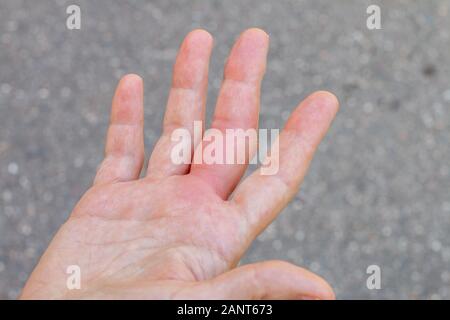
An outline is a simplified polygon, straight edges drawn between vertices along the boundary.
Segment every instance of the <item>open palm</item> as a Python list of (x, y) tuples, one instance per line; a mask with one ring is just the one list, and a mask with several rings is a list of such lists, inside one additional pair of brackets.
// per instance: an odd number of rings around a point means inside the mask
[[(173, 84), (169, 96), (162, 135), (151, 155), (146, 176), (140, 179), (144, 158), (143, 113), (143, 82), (137, 75), (126, 75), (120, 82), (113, 100), (111, 122), (108, 132), (105, 158), (99, 169), (93, 185), (79, 201), (67, 222), (61, 227), (26, 284), (21, 298), (72, 298), (189, 299), (193, 298), (242, 299), (260, 298), (313, 299), (334, 299), (334, 293), (325, 281), (310, 272), (286, 262), (270, 261), (235, 268), (240, 259), (256, 236), (263, 231), (295, 194), (306, 172), (315, 150), (328, 128), (338, 109), (337, 99), (328, 92), (316, 92), (303, 101), (291, 115), (279, 137), (278, 172), (273, 175), (263, 175), (259, 169), (238, 185), (246, 169), (247, 164), (175, 164), (171, 159), (171, 151), (174, 145), (170, 135), (176, 128), (184, 128), (192, 132), (194, 121), (204, 121), (209, 59), (212, 48), (212, 38), (206, 31), (196, 30), (188, 34), (181, 47), (174, 67)], [(226, 64), (223, 82), (213, 120), (212, 127), (224, 132), (230, 128), (255, 129), (258, 124), (260, 85), (264, 73), (269, 40), (267, 34), (258, 29), (248, 29), (236, 41)], [(77, 290), (67, 288), (67, 267), (79, 266), (81, 273), (81, 288)]]

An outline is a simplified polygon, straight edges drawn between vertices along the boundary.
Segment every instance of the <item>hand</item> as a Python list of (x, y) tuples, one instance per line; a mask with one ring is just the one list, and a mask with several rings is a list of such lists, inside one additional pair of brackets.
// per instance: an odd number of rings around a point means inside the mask
[[(169, 155), (174, 144), (170, 135), (176, 128), (185, 128), (192, 133), (194, 120), (204, 121), (208, 67), (213, 41), (211, 35), (200, 29), (188, 34), (181, 47), (174, 67), (173, 82), (168, 101), (162, 135), (151, 154), (146, 177), (139, 178), (144, 161), (143, 110), (143, 83), (140, 77), (128, 74), (120, 81), (113, 100), (111, 120), (107, 135), (105, 158), (100, 166), (93, 185), (84, 195), (74, 209), (67, 222), (61, 227), (30, 277), (22, 293), (22, 298), (145, 299), (330, 299), (335, 297), (329, 285), (318, 276), (286, 262), (270, 261), (236, 267), (238, 262), (256, 236), (266, 228), (295, 194), (306, 172), (314, 152), (338, 110), (338, 101), (331, 93), (316, 92), (300, 103), (287, 122), (279, 137), (279, 171), (274, 175), (264, 175), (258, 170), (238, 185), (247, 164), (174, 164)], [(224, 132), (226, 128), (256, 128), (258, 121), (260, 86), (265, 69), (269, 38), (266, 33), (258, 29), (250, 29), (241, 34), (234, 46), (227, 61), (212, 127)], [(66, 284), (68, 278), (67, 267), (73, 265), (80, 266), (81, 289), (69, 290)]]

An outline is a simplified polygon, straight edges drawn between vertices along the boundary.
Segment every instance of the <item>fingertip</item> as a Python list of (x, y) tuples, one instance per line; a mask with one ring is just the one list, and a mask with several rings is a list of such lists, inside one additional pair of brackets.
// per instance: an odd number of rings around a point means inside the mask
[(332, 288), (328, 282), (320, 276), (306, 269), (287, 263), (286, 266), (290, 268), (293, 273), (297, 276), (291, 279), (297, 279), (298, 283), (301, 292), (300, 295), (304, 298), (310, 298), (318, 300), (335, 300), (335, 294)]
[(143, 116), (143, 80), (138, 74), (127, 74), (121, 78), (118, 85), (113, 99), (111, 121), (113, 122), (129, 123), (142, 122)]
[(295, 130), (311, 130), (309, 131), (319, 133), (318, 137), (322, 137), (326, 130), (334, 119), (339, 108), (339, 101), (335, 95), (327, 91), (316, 91), (303, 100), (294, 111), (286, 124), (286, 128), (295, 128)]
[(308, 99), (314, 100), (324, 106), (335, 110), (337, 111), (339, 108), (340, 103), (336, 95), (328, 91), (316, 91), (309, 96)]
[(311, 272), (311, 271), (301, 268), (300, 267), (301, 273), (297, 279), (299, 288), (299, 299), (304, 300), (335, 300), (335, 296), (334, 292), (332, 288), (328, 283), (328, 282), (318, 275)]
[(316, 277), (318, 277), (320, 282), (321, 282), (321, 287), (319, 295), (319, 299), (324, 300), (335, 300), (336, 298), (334, 291), (327, 281), (322, 278), (318, 276)]
[(266, 64), (269, 42), (267, 33), (260, 29), (256, 28), (250, 28), (241, 33), (232, 48), (229, 56), (225, 65), (225, 70), (224, 74), (225, 78), (236, 80), (249, 82), (254, 81), (260, 82), (261, 81), (266, 69)]
[(242, 36), (259, 38), (263, 40), (268, 41), (270, 37), (268, 33), (262, 29), (261, 28), (254, 27), (247, 29), (240, 35)]
[(254, 269), (253, 273), (261, 278), (260, 281), (273, 281), (275, 278), (281, 284), (286, 285), (285, 289), (286, 293), (290, 287), (292, 291), (292, 298), (299, 299), (330, 300), (334, 300), (335, 296), (334, 292), (330, 285), (320, 276), (310, 271), (292, 264), (288, 262), (275, 260), (276, 261), (268, 261), (257, 264), (258, 268)]
[(195, 29), (188, 33), (185, 39), (185, 41), (189, 42), (190, 44), (197, 45), (202, 45), (206, 44), (208, 45), (212, 45), (214, 40), (212, 35), (207, 31), (204, 29), (198, 28), (200, 29)]
[(139, 84), (143, 82), (143, 78), (138, 75), (133, 73), (131, 73), (122, 77), (121, 82), (125, 83), (126, 84)]
[(269, 44), (269, 35), (263, 30), (259, 28), (250, 28), (241, 33), (238, 43), (240, 43), (245, 42), (249, 48), (262, 49), (267, 52), (267, 51)]
[(130, 73), (124, 76), (121, 79), (118, 86), (118, 92), (123, 99), (127, 99), (131, 98), (135, 96), (136, 92), (142, 92), (143, 88), (143, 80), (139, 75)]

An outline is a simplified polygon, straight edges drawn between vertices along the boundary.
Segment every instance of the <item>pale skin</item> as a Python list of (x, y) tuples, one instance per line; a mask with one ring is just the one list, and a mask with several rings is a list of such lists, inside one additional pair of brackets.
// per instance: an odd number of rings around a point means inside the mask
[[(283, 261), (268, 261), (241, 266), (236, 266), (251, 243), (271, 222), (295, 195), (305, 175), (316, 148), (328, 129), (338, 109), (338, 102), (334, 95), (323, 91), (314, 93), (305, 99), (292, 113), (279, 137), (279, 171), (274, 175), (263, 175), (257, 170), (241, 182), (247, 165), (174, 164), (169, 155), (172, 147), (171, 134), (177, 127), (192, 130), (194, 120), (204, 120), (209, 60), (213, 44), (212, 36), (204, 30), (194, 30), (187, 35), (181, 46), (174, 66), (173, 77), (163, 124), (163, 132), (150, 157), (145, 177), (140, 177), (145, 159), (143, 125), (143, 81), (139, 76), (130, 74), (121, 79), (113, 99), (110, 125), (107, 134), (105, 157), (90, 188), (77, 204), (66, 223), (60, 228), (25, 285), (21, 297), (27, 299), (331, 299), (335, 297), (332, 289), (322, 278), (304, 269)], [(253, 28), (242, 33), (234, 45), (225, 66), (223, 82), (216, 106), (212, 127), (223, 131), (228, 128), (254, 128), (258, 127), (260, 87), (266, 64), (269, 38), (263, 30)], [(81, 268), (81, 289), (69, 290), (66, 284), (68, 276), (66, 270), (72, 264)]]

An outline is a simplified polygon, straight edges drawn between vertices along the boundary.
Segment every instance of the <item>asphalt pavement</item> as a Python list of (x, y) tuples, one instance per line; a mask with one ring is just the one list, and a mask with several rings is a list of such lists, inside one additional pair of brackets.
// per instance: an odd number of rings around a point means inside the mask
[[(270, 34), (271, 43), (268, 66), (262, 92), (260, 127), (279, 128), (300, 100), (314, 90), (330, 90), (338, 96), (341, 106), (337, 119), (320, 148), (298, 195), (279, 217), (254, 243), (242, 263), (271, 259), (288, 260), (320, 274), (332, 284), (339, 298), (450, 299), (450, 1), (363, 0), (219, 1), (136, 1), (102, 0), (52, 1), (0, 0), (0, 298), (15, 298), (53, 235), (91, 182), (102, 156), (111, 99), (118, 79), (126, 73), (138, 73), (145, 79), (145, 114), (147, 151), (151, 149), (159, 135), (176, 51), (185, 34), (195, 28), (205, 28), (216, 38), (211, 67), (208, 103), (210, 117), (222, 77), (223, 62), (235, 38), (247, 27), (261, 27)], [(75, 3), (81, 7), (81, 30), (68, 30), (66, 26), (66, 7)], [(371, 3), (381, 7), (381, 30), (368, 30), (366, 9)], [(369, 290), (366, 285), (368, 265), (378, 265), (381, 269), (381, 290)]]

